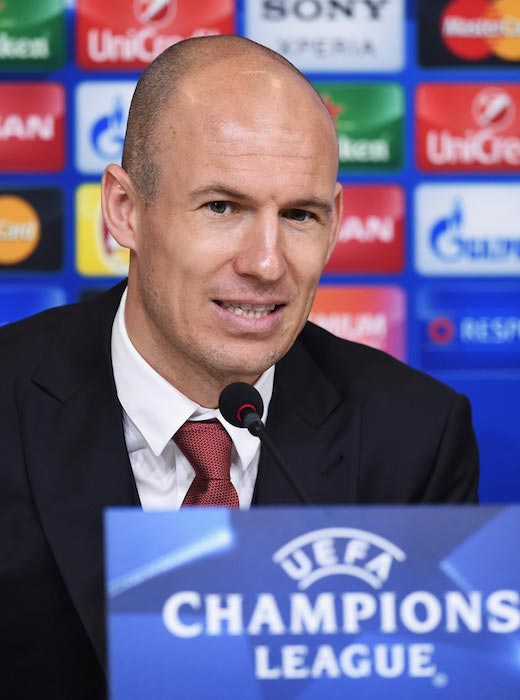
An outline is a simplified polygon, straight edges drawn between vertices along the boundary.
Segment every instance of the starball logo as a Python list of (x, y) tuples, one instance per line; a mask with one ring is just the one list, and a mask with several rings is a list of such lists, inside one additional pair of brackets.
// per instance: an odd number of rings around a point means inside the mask
[[(179, 590), (167, 598), (162, 608), (162, 621), (168, 633), (179, 638), (242, 636), (250, 639), (255, 679), (263, 681), (314, 679), (395, 679), (403, 676), (443, 688), (450, 680), (438, 665), (435, 642), (443, 632), (452, 640), (458, 633), (487, 631), (498, 634), (513, 634), (520, 628), (519, 596), (516, 590), (472, 591), (447, 590), (437, 593), (423, 589), (396, 594), (392, 589), (384, 590), (396, 567), (404, 567), (408, 557), (401, 547), (376, 533), (356, 528), (333, 527), (306, 532), (278, 548), (272, 556), (272, 562), (298, 590), (276, 595), (269, 591), (256, 592), (250, 599), (238, 592), (202, 594), (193, 590)], [(344, 587), (330, 585), (339, 575), (345, 579)], [(426, 634), (436, 634), (428, 640)]]
[(520, 165), (520, 114), (518, 108), (520, 101), (520, 87), (514, 84), (484, 86), (461, 84), (427, 84), (419, 86), (417, 93), (417, 155), (419, 168), (424, 171), (457, 171), (468, 170), (517, 171)]
[(93, 69), (114, 68), (136, 70), (146, 67), (155, 57), (169, 46), (183, 39), (200, 36), (234, 33), (234, 0), (198, 0), (197, 4), (185, 0), (113, 0), (108, 7), (105, 0), (77, 0), (77, 61), (82, 68)]

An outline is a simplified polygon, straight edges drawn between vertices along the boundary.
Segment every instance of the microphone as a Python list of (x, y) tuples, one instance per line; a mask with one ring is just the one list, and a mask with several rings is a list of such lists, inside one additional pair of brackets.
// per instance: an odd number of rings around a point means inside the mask
[(295, 479), (269, 438), (261, 418), (263, 411), (263, 403), (260, 393), (251, 385), (244, 382), (235, 382), (224, 388), (219, 397), (219, 409), (225, 420), (236, 427), (245, 428), (253, 435), (258, 437), (269, 453), (278, 467), (281, 471), (302, 503), (310, 505), (310, 501)]

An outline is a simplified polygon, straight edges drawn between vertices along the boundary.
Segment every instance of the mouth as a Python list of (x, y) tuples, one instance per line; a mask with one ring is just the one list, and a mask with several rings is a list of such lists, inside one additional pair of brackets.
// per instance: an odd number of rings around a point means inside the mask
[(258, 319), (267, 317), (283, 306), (283, 304), (262, 304), (240, 303), (226, 302), (215, 300), (216, 304), (225, 310), (237, 316), (254, 319)]

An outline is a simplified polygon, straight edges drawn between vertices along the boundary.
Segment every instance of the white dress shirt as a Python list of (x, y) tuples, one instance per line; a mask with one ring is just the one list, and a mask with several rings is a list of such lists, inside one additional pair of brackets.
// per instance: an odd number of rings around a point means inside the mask
[[(124, 316), (127, 293), (125, 289), (113, 324), (111, 343), (113, 370), (118, 397), (123, 409), (124, 434), (132, 469), (143, 509), (179, 509), (194, 477), (194, 469), (172, 438), (179, 428), (188, 420), (202, 420), (219, 419), (233, 441), (230, 478), (238, 494), (241, 509), (248, 509), (251, 504), (257, 475), (260, 452), (260, 440), (245, 429), (235, 427), (224, 420), (218, 409), (203, 408), (180, 392), (155, 371), (137, 351), (128, 337)], [(263, 420), (265, 421), (273, 389), (274, 366), (265, 371), (255, 385), (262, 397), (264, 404)]]

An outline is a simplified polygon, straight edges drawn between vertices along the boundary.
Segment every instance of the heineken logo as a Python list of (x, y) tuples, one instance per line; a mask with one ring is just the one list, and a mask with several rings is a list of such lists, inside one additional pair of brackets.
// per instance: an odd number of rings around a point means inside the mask
[(48, 0), (44, 3), (39, 0), (26, 0), (19, 2), (12, 0), (8, 3), (4, 0), (0, 5), (0, 70), (3, 63), (4, 69), (14, 69), (19, 68), (28, 69), (57, 68), (65, 62), (65, 10), (63, 0)]
[(340, 173), (347, 173), (357, 170), (396, 170), (402, 165), (404, 100), (402, 88), (395, 83), (317, 83), (315, 85), (335, 123), (338, 137)]

